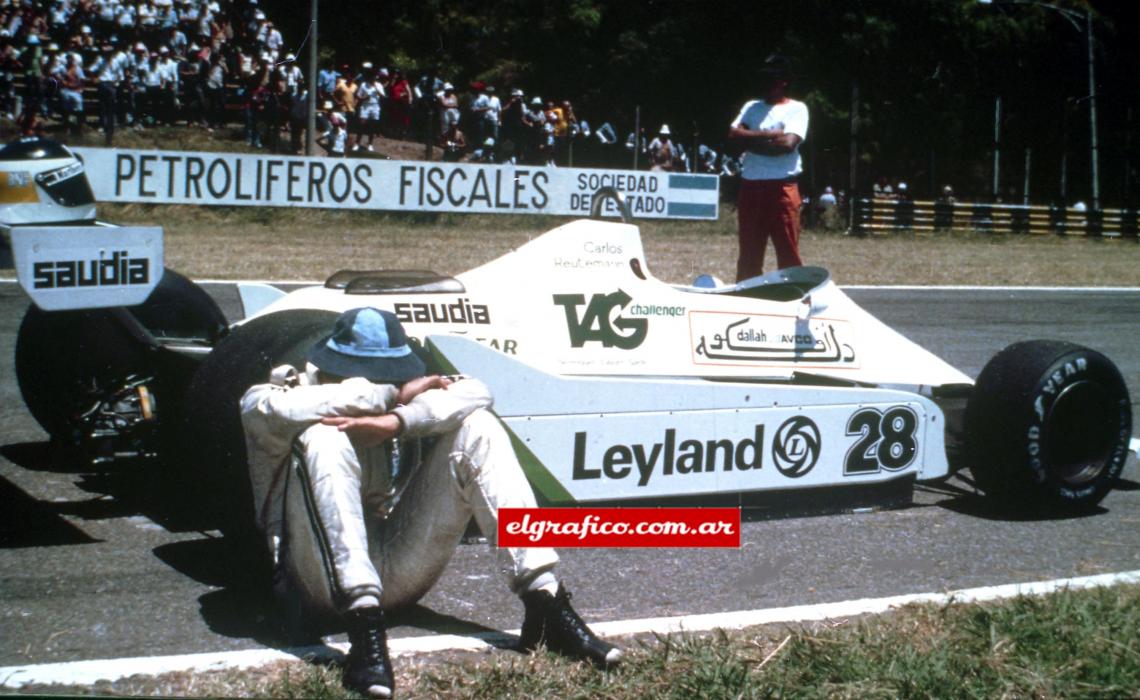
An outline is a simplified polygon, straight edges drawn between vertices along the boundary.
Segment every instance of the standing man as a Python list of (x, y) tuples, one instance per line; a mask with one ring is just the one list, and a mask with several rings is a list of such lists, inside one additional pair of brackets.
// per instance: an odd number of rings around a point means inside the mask
[(774, 54), (766, 59), (760, 73), (761, 99), (747, 102), (730, 127), (727, 137), (730, 145), (743, 152), (742, 180), (738, 200), (739, 255), (737, 270), (737, 282), (762, 274), (765, 251), (769, 238), (775, 247), (779, 269), (802, 265), (798, 244), (800, 231), (799, 212), (801, 200), (796, 181), (803, 169), (798, 147), (806, 137), (809, 117), (806, 104), (787, 97), (791, 76), (790, 61), (782, 55)]
[(117, 100), (120, 83), (126, 79), (128, 58), (122, 51), (115, 51), (110, 43), (104, 42), (101, 47), (101, 56), (92, 64), (87, 73), (96, 77), (98, 88), (98, 97), (100, 116), (100, 124), (104, 133), (105, 146), (112, 146), (117, 114)]
[(650, 160), (650, 171), (672, 171), (674, 167), (674, 161), (676, 157), (676, 147), (671, 139), (671, 132), (667, 124), (663, 124), (656, 138), (649, 144), (648, 149)]
[[(275, 566), (275, 591), (285, 599), (338, 615), (347, 627), (350, 644), (345, 685), (368, 697), (391, 698), (394, 682), (386, 641), (385, 610), (414, 603), (436, 583), (472, 516), (488, 539), (494, 544), (500, 507), (535, 507), (535, 499), (503, 427), (490, 409), (493, 400), (487, 386), (474, 378), (427, 375), (425, 364), (413, 350), (397, 318), (391, 312), (366, 307), (344, 311), (326, 337), (311, 349), (305, 369), (283, 366), (272, 371), (268, 382), (251, 387), (242, 398), (242, 417), (258, 523)], [(525, 609), (519, 647), (530, 651), (543, 642), (549, 650), (606, 667), (619, 663), (622, 651), (597, 637), (570, 606), (570, 597), (553, 573), (559, 557), (549, 548), (496, 548), (498, 567)]]
[(360, 149), (366, 135), (368, 139), (367, 150), (373, 152), (373, 142), (379, 131), (381, 116), (381, 102), (385, 95), (384, 87), (373, 70), (371, 64), (365, 63), (365, 71), (356, 89), (356, 97), (358, 112), (358, 127), (360, 132), (356, 139), (356, 150)]
[(485, 143), (487, 138), (498, 140), (499, 136), (500, 116), (502, 106), (493, 86), (488, 86), (480, 89), (476, 98), (472, 104), (471, 110), (476, 116), (476, 138), (479, 143)]

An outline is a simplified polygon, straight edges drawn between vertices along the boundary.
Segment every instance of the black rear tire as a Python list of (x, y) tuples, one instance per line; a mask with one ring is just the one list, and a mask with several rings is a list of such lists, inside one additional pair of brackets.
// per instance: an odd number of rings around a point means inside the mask
[(967, 407), (966, 424), (975, 481), (986, 494), (1011, 505), (1057, 511), (1091, 510), (1111, 490), (1125, 463), (1131, 431), (1131, 405), (1126, 386), (1116, 366), (1099, 352), (1067, 342), (1034, 340), (1013, 344), (994, 356), (980, 374)]
[[(167, 389), (164, 395), (156, 396), (162, 404), (159, 410), (176, 406), (180, 397), (176, 396), (189, 378), (189, 369), (180, 377), (159, 376), (168, 368), (182, 366), (177, 362), (169, 362), (130, 334), (110, 309), (92, 309), (69, 311), (44, 311), (33, 305), (27, 310), (18, 332), (15, 354), (15, 369), (22, 397), (34, 418), (52, 437), (70, 441), (77, 426), (76, 417), (91, 397), (109, 389), (129, 375), (156, 376)], [(125, 308), (158, 340), (171, 339), (211, 346), (225, 333), (227, 325), (224, 315), (210, 296), (193, 282), (171, 270), (166, 270), (159, 284), (143, 304)]]
[(321, 310), (300, 309), (277, 312), (256, 318), (234, 329), (200, 365), (189, 385), (183, 403), (183, 482), (193, 491), (211, 525), (220, 529), (239, 547), (255, 546), (251, 554), (263, 553), (264, 546), (258, 545), (244, 434), (241, 422), (240, 400), (250, 386), (269, 381), (270, 370), (285, 363), (303, 367), (309, 349), (332, 330), (337, 313)]

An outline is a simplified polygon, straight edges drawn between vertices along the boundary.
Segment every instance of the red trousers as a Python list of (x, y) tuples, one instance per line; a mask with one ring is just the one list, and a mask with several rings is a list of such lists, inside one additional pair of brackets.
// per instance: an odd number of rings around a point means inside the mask
[(766, 246), (770, 238), (776, 251), (778, 267), (783, 268), (802, 265), (798, 244), (800, 229), (800, 213), (801, 199), (795, 181), (773, 180), (745, 180), (741, 181), (738, 201), (739, 251), (737, 270), (737, 282), (762, 274)]

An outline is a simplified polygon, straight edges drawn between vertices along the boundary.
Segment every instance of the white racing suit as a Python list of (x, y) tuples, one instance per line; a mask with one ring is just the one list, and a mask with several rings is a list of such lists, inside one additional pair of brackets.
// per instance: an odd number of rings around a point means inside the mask
[[(385, 609), (410, 604), (424, 595), (439, 578), (472, 516), (494, 548), (499, 507), (535, 507), (535, 500), (503, 427), (489, 409), (492, 401), (488, 388), (478, 380), (462, 378), (446, 388), (425, 391), (405, 406), (394, 406), (397, 388), (356, 378), (337, 384), (294, 383), (292, 367), (273, 370), (274, 382), (252, 386), (241, 401), (256, 519), (274, 560), (277, 592), (291, 591), (311, 613), (336, 615), (361, 596), (375, 595)], [(397, 413), (405, 427), (399, 439), (373, 448), (355, 448), (345, 432), (318, 422), (325, 416), (377, 415), (389, 412)], [(542, 548), (497, 549), (500, 568), (515, 593), (554, 567), (558, 558), (553, 550)]]

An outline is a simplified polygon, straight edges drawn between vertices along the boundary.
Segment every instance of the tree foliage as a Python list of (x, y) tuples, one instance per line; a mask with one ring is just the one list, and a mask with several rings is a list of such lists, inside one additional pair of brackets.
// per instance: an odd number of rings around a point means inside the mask
[[(367, 60), (421, 72), (434, 72), (461, 87), (476, 79), (574, 103), (577, 112), (595, 124), (610, 120), (623, 135), (632, 129), (635, 109), (651, 130), (664, 121), (683, 137), (717, 146), (737, 109), (755, 93), (755, 72), (765, 55), (779, 50), (793, 57), (798, 71), (793, 93), (808, 102), (813, 119), (805, 154), (815, 184), (847, 185), (853, 85), (858, 84), (860, 187), (881, 175), (909, 180), (920, 195), (952, 182), (960, 192), (988, 192), (996, 97), (1002, 97), (1003, 195), (1010, 186), (1020, 200), (1024, 150), (1032, 149), (1034, 201), (1050, 201), (1058, 196), (1061, 154), (1068, 154), (1069, 200), (1088, 197), (1088, 88), (1082, 13), (1091, 9), (1095, 33), (1103, 199), (1108, 202), (1137, 197), (1138, 160), (1132, 142), (1140, 91), (1140, 3), (1054, 0), (1053, 5), (1079, 14), (1079, 31), (1061, 13), (1038, 4), (962, 0), (722, 0), (714, 3), (684, 0), (320, 0), (320, 42), (341, 60), (356, 63)], [(264, 0), (292, 41), (304, 36), (308, 19), (295, 2)]]

